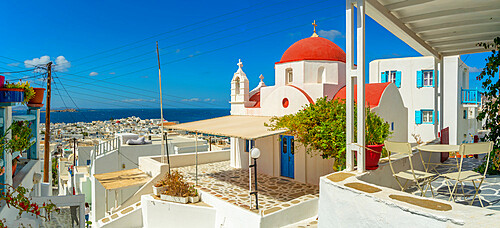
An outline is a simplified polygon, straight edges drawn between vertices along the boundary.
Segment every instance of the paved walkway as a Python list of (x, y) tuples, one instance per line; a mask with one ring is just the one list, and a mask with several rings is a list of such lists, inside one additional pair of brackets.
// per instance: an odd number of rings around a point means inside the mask
[[(486, 208), (494, 210), (500, 210), (500, 178), (499, 174), (494, 176), (488, 176), (482, 184), (479, 193), (485, 207)], [(435, 198), (446, 200), (449, 200), (450, 196), (445, 177), (440, 177), (431, 183), (434, 190)], [(474, 158), (464, 158), (463, 170), (472, 170), (482, 164), (483, 160)], [(462, 192), (462, 188), (458, 185), (456, 192), (470, 194), (473, 195), (475, 190), (471, 182), (464, 182), (464, 187)], [(458, 171), (455, 166), (439, 166), (436, 170), (441, 174)], [(460, 195), (455, 201), (458, 203), (469, 205), (471, 196), (464, 200)], [(456, 164), (455, 158), (450, 158), (443, 164)], [(476, 197), (473, 206), (482, 207)], [(426, 197), (432, 197), (431, 191), (427, 190)], [(420, 192), (414, 190), (413, 194), (420, 195)], [(451, 184), (455, 184), (454, 180)]]
[[(228, 161), (199, 165), (198, 168), (199, 180), (198, 184), (200, 189), (228, 202), (243, 208), (249, 210), (249, 189), (248, 170), (231, 168)], [(319, 186), (301, 183), (290, 179), (279, 177), (274, 177), (263, 174), (258, 174), (259, 209), (262, 209), (262, 213), (265, 215), (302, 202), (319, 197)], [(195, 166), (188, 166), (186, 167), (177, 168), (185, 177), (190, 182), (194, 183), (195, 179)], [(256, 203), (254, 198), (252, 204)]]

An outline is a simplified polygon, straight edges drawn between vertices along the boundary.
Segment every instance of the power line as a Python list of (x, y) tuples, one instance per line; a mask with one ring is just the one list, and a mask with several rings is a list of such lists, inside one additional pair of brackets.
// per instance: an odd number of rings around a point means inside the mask
[[(292, 11), (300, 9), (313, 5), (321, 3), (328, 1), (329, 0), (324, 0), (316, 2), (309, 4), (279, 12), (274, 14), (259, 18), (227, 28), (223, 29), (192, 39), (186, 41), (180, 42), (166, 46), (161, 48), (162, 49), (173, 47), (187, 43), (207, 37), (226, 31), (243, 26), (243, 25), (250, 24), (254, 22), (262, 20)], [(345, 5), (343, 4), (337, 5), (307, 12), (302, 14), (296, 14), (290, 17), (270, 22), (268, 22), (264, 25), (257, 26), (238, 33), (233, 33), (230, 35), (197, 44), (182, 48), (183, 50), (189, 48), (195, 47), (204, 44), (224, 39), (241, 34), (246, 33), (250, 30), (259, 28), (282, 21), (285, 21), (296, 17), (313, 13)], [(95, 67), (89, 68), (76, 72), (75, 74), (83, 73), (83, 72), (91, 70), (95, 71), (97, 69), (106, 66), (112, 65), (130, 60), (147, 55), (152, 52), (148, 51), (131, 57), (102, 65)], [(149, 60), (148, 58), (125, 65), (126, 66)], [(176, 50), (164, 53), (162, 56), (172, 53), (176, 53)], [(182, 33), (178, 33), (177, 35), (171, 37), (182, 35)], [(123, 52), (112, 54), (115, 55)], [(150, 45), (149, 44), (142, 45), (143, 46)], [(95, 61), (90, 61), (89, 63)], [(106, 69), (105, 71), (110, 69)]]
[[(114, 48), (107, 50), (78, 59), (73, 61), (74, 62), (75, 62), (91, 57), (105, 53), (125, 47), (151, 39), (162, 35), (174, 32), (177, 32), (182, 29), (190, 27), (196, 25), (200, 25), (200, 27), (206, 27), (206, 25), (202, 26), (199, 24), (229, 15), (233, 14), (250, 9), (256, 6), (261, 4), (266, 3), (266, 1), (262, 1), (261, 3), (256, 4), (256, 5), (244, 8), (220, 15), (216, 16), (200, 21), (187, 25), (174, 29), (155, 35), (146, 38), (141, 40), (137, 41), (115, 48)], [(267, 7), (279, 4), (287, 1), (289, 0), (284, 0), (279, 2), (268, 5), (259, 9), (267, 8)], [(224, 22), (226, 19), (218, 22), (216, 23)], [(238, 14), (240, 16), (245, 14)]]
[[(296, 26), (290, 27), (270, 33), (265, 34), (258, 36), (239, 42), (218, 48), (203, 52), (198, 53), (193, 55), (177, 59), (169, 62), (163, 63), (161, 64), (162, 66), (178, 62), (195, 57), (211, 53), (218, 51), (235, 46), (245, 43), (246, 43), (269, 36), (274, 35), (278, 33), (289, 31), (290, 29), (294, 29), (300, 27), (310, 25), (310, 23), (306, 23)], [(154, 68), (158, 67), (156, 66), (152, 66), (150, 67), (144, 68), (131, 72), (106, 78), (104, 79), (97, 79), (90, 82), (81, 83), (80, 85), (93, 84), (100, 82), (103, 82), (108, 80), (117, 78), (133, 74)], [(316, 21), (319, 21), (317, 22), (330, 20), (338, 17), (345, 16), (343, 15), (336, 15), (338, 16), (329, 17), (322, 19)]]

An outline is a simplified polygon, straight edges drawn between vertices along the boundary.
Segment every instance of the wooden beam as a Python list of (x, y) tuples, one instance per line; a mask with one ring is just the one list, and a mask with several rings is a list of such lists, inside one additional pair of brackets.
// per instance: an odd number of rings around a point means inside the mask
[(494, 11), (498, 11), (499, 7), (498, 6), (486, 5), (487, 6), (483, 6), (472, 8), (459, 8), (444, 10), (435, 11), (433, 12), (416, 15), (402, 18), (400, 18), (401, 22), (406, 23), (410, 23), (425, 20), (435, 20), (443, 17), (458, 16), (462, 18), (467, 18), (467, 15), (472, 14), (476, 14), (482, 12)]
[(441, 30), (446, 30), (453, 29), (457, 27), (469, 26), (476, 25), (488, 25), (500, 23), (500, 17), (498, 18), (493, 18), (490, 17), (486, 18), (470, 20), (456, 21), (446, 23), (430, 25), (428, 26), (417, 26), (411, 29), (414, 31), (418, 34), (432, 31)]
[(441, 58), (440, 54), (428, 44), (418, 36), (410, 29), (397, 18), (388, 10), (376, 0), (366, 0), (367, 6), (366, 11), (369, 16), (392, 33), (410, 46), (417, 51), (423, 55), (429, 56), (433, 56), (439, 59)]
[(462, 55), (469, 54), (480, 53), (487, 52), (491, 51), (482, 47), (477, 47), (477, 48), (465, 50), (453, 51), (446, 52), (442, 52), (442, 55), (445, 56)]
[(390, 11), (394, 11), (404, 9), (410, 7), (416, 6), (422, 4), (423, 4), (434, 1), (435, 0), (407, 0), (405, 1), (399, 2), (385, 5), (385, 8)]
[(495, 34), (484, 35), (480, 34), (477, 34), (477, 36), (473, 36), (469, 38), (460, 39), (456, 39), (441, 41), (433, 42), (429, 42), (431, 46), (438, 48), (439, 47), (450, 46), (467, 43), (474, 43), (488, 41), (492, 41), (495, 37), (499, 36)]
[(431, 42), (434, 40), (441, 40), (445, 39), (449, 37), (456, 38), (468, 37), (480, 35), (493, 34), (500, 34), (500, 23), (498, 26), (488, 27), (479, 26), (475, 28), (471, 29), (457, 30), (459, 31), (438, 33), (430, 35), (420, 36), (425, 40)]

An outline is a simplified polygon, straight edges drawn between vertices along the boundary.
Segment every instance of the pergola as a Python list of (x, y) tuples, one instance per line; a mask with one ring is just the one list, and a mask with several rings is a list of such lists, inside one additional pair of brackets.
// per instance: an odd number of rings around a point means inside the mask
[[(483, 47), (477, 46), (476, 43), (492, 41), (494, 37), (500, 36), (500, 0), (483, 0), (479, 1), (463, 0), (346, 0), (346, 86), (347, 90), (346, 99), (347, 106), (346, 153), (346, 163), (348, 171), (354, 169), (354, 151), (358, 151), (357, 169), (360, 173), (365, 171), (365, 131), (357, 131), (357, 142), (354, 142), (354, 126), (353, 85), (357, 83), (357, 129), (365, 129), (365, 93), (365, 13), (392, 33), (424, 56), (433, 56), (435, 60), (434, 68), (444, 75), (443, 64), (443, 57), (483, 52), (488, 51)], [(443, 96), (439, 95), (435, 99), (434, 106), (443, 111)], [(444, 127), (441, 120), (435, 130), (439, 131)], [(357, 55), (354, 59), (354, 40), (357, 45)], [(354, 20), (354, 9), (356, 5), (357, 25)], [(444, 94), (442, 85), (439, 89), (436, 94)], [(444, 77), (439, 77), (439, 84), (443, 85)], [(355, 26), (357, 30), (356, 41), (353, 34)], [(440, 119), (447, 113), (440, 111)]]

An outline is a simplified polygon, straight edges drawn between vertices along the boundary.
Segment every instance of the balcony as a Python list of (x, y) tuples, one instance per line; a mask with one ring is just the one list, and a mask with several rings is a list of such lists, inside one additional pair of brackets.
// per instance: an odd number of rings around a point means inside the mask
[(478, 90), (474, 89), (462, 89), (461, 92), (461, 98), (462, 104), (475, 105), (479, 105), (481, 102), (481, 94)]

